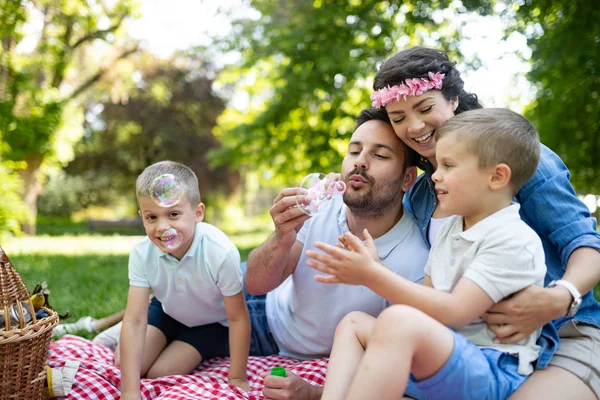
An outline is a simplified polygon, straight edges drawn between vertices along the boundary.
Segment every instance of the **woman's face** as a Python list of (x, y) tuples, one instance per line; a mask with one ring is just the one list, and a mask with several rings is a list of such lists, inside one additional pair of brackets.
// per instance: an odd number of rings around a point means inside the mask
[(454, 107), (455, 101), (449, 101), (445, 99), (440, 90), (430, 90), (419, 96), (410, 96), (404, 99), (390, 103), (386, 105), (386, 110), (392, 123), (393, 128), (397, 136), (401, 139), (410, 147), (426, 158), (436, 167), (435, 156), (435, 132), (446, 120), (454, 115)]

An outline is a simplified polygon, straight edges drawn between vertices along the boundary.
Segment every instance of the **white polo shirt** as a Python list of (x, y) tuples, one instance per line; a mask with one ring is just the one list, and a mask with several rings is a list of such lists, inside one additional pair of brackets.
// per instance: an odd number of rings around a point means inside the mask
[[(347, 220), (347, 207), (340, 196), (332, 200), (328, 210), (307, 220), (296, 238), (304, 246), (294, 273), (276, 289), (267, 294), (266, 307), (267, 320), (274, 338), (279, 347), (281, 355), (302, 359), (307, 359), (328, 356), (332, 347), (335, 329), (343, 317), (351, 311), (362, 311), (375, 317), (388, 305), (384, 299), (364, 286), (340, 284), (325, 284), (314, 281), (314, 276), (321, 273), (307, 266), (306, 250), (313, 249), (315, 240), (333, 244), (337, 242), (339, 236), (349, 230)], [(421, 282), (424, 276), (424, 267), (428, 254), (428, 247), (422, 239), (415, 221), (409, 213), (405, 212), (394, 228), (375, 240), (381, 261), (397, 274), (415, 282)]]
[[(528, 225), (521, 220), (519, 213), (520, 205), (513, 203), (482, 220), (467, 230), (463, 232), (463, 216), (453, 216), (441, 227), (431, 251), (425, 270), (426, 274), (430, 276), (434, 288), (450, 293), (463, 276), (479, 286), (495, 303), (520, 290), (533, 284), (543, 287), (546, 271), (544, 250), (540, 238)], [(493, 342), (495, 335), (479, 317), (459, 332), (472, 342), (481, 347), (496, 349), (519, 357), (519, 374), (527, 375), (533, 372), (532, 362), (536, 360), (540, 349), (536, 342), (541, 329), (516, 344), (497, 344)]]
[(242, 275), (240, 267), (240, 256), (236, 247), (224, 233), (213, 225), (201, 222), (196, 225), (194, 237), (190, 248), (181, 260), (161, 251), (147, 237), (142, 241), (134, 245), (129, 258), (129, 280), (131, 286), (150, 288), (156, 297), (162, 304), (164, 312), (188, 327), (200, 326), (217, 322), (228, 327), (223, 297), (235, 295), (242, 291)]

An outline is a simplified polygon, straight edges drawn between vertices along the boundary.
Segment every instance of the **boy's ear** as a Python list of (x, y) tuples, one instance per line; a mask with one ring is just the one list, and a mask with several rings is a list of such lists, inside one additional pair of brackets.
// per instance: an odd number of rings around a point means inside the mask
[(401, 186), (403, 192), (407, 192), (411, 187), (414, 183), (417, 177), (417, 170), (415, 166), (412, 166), (405, 169), (404, 174), (402, 185), (402, 188)]
[(196, 222), (202, 222), (204, 218), (205, 206), (202, 202), (200, 202), (197, 207), (195, 211), (196, 217)]
[(494, 166), (490, 178), (490, 190), (496, 191), (504, 188), (509, 185), (512, 173), (511, 168), (506, 164), (502, 163)]

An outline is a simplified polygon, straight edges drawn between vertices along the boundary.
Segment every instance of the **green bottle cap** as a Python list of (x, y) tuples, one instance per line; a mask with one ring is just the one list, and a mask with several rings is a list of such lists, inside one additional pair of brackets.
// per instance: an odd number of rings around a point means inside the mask
[(285, 377), (287, 376), (286, 371), (284, 367), (275, 367), (271, 369), (271, 375), (283, 377)]

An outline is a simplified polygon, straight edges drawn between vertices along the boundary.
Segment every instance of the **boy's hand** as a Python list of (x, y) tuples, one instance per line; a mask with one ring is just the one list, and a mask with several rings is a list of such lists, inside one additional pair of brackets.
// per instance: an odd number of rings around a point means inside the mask
[(138, 390), (137, 392), (122, 392), (121, 395), (120, 399), (123, 400), (141, 400), (141, 394)]
[(234, 385), (239, 388), (247, 392), (251, 390), (251, 389), (249, 385), (245, 379), (239, 378), (233, 378), (228, 380), (228, 384)]
[(337, 246), (333, 246), (320, 242), (315, 242), (315, 247), (328, 254), (319, 253), (315, 251), (307, 251), (306, 255), (312, 259), (306, 262), (311, 267), (321, 272), (331, 275), (332, 276), (315, 276), (315, 280), (322, 283), (341, 283), (357, 285), (366, 285), (373, 275), (375, 271), (383, 266), (374, 260), (373, 253), (377, 251), (372, 238), (366, 229), (364, 232), (367, 245), (366, 246), (354, 235), (349, 232), (344, 234), (345, 241), (341, 242), (349, 249), (347, 250)]
[(342, 235), (338, 237), (339, 242), (346, 248), (352, 251), (359, 252), (362, 248), (366, 248), (371, 256), (375, 262), (379, 263), (380, 261), (379, 254), (373, 239), (367, 229), (363, 229), (363, 235), (365, 239), (365, 246), (355, 235), (350, 232), (347, 232)]

